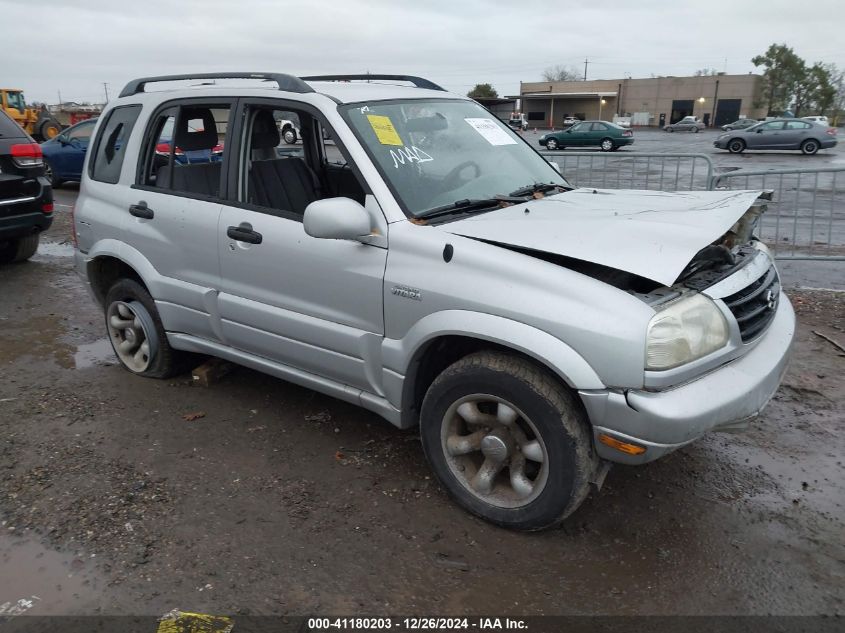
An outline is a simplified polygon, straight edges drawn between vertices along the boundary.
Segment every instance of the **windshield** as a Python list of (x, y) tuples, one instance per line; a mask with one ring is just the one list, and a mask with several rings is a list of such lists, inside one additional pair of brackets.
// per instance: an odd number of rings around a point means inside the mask
[(407, 212), (417, 217), (429, 210), (458, 201), (490, 198), (537, 184), (569, 186), (553, 167), (504, 124), (475, 102), (452, 100), (415, 100), (402, 102), (378, 102), (348, 106), (341, 109), (351, 127)]

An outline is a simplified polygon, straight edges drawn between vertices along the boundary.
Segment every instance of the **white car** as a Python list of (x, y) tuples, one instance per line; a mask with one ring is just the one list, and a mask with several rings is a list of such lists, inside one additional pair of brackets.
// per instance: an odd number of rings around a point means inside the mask
[(567, 127), (574, 125), (581, 122), (581, 120), (576, 117), (574, 117), (566, 116), (563, 121), (563, 125)]
[(825, 126), (829, 126), (829, 122), (827, 117), (822, 115), (823, 116), (812, 116), (802, 117), (802, 119), (808, 121), (821, 125)]

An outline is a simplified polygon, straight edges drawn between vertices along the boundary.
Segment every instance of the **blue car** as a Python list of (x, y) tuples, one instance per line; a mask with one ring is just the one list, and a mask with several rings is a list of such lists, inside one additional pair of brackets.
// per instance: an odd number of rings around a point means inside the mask
[(71, 181), (76, 182), (81, 181), (82, 167), (92, 133), (96, 123), (96, 119), (89, 119), (78, 123), (65, 130), (57, 136), (41, 144), (45, 166), (46, 174), (52, 184), (53, 188), (58, 188), (65, 182)]

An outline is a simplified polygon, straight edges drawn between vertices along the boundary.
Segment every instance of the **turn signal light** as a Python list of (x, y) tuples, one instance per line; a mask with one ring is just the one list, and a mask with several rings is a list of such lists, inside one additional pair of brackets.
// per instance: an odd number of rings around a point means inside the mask
[(639, 455), (645, 453), (647, 449), (644, 447), (637, 445), (623, 442), (605, 434), (600, 434), (598, 438), (600, 442), (624, 453), (631, 455)]

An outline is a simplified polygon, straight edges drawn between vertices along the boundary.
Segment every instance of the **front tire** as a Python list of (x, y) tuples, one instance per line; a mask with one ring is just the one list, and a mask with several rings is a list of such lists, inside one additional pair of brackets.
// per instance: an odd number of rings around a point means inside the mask
[(521, 530), (539, 530), (558, 524), (574, 511), (586, 497), (590, 480), (596, 468), (597, 458), (592, 450), (588, 423), (584, 411), (571, 392), (545, 370), (526, 359), (499, 352), (478, 352), (459, 360), (442, 372), (431, 385), (424, 399), (421, 412), (421, 438), (424, 451), (436, 476), (452, 497), (467, 510), (488, 521), (504, 527)]
[(60, 188), (64, 181), (57, 177), (52, 167), (49, 162), (45, 161), (45, 177), (49, 180), (51, 185), (54, 190)]
[(819, 144), (816, 140), (812, 139), (807, 139), (801, 144), (800, 148), (803, 154), (808, 155), (813, 155), (817, 153), (819, 149)]
[(116, 355), (125, 369), (140, 376), (155, 378), (167, 378), (178, 374), (186, 370), (190, 355), (171, 349), (153, 299), (142, 285), (131, 279), (121, 279), (110, 288), (106, 296), (105, 305), (105, 316), (107, 332)]
[(45, 141), (53, 139), (61, 133), (61, 126), (53, 119), (46, 119), (39, 125), (39, 135)]
[(732, 139), (728, 144), (728, 148), (729, 152), (734, 153), (739, 153), (743, 152), (746, 146), (745, 142), (740, 139)]
[(283, 131), (283, 138), (286, 144), (295, 144), (297, 141), (297, 134), (294, 128), (290, 127), (286, 127)]
[(546, 140), (546, 149), (552, 151), (554, 151), (558, 149), (558, 143), (556, 139), (552, 138)]

